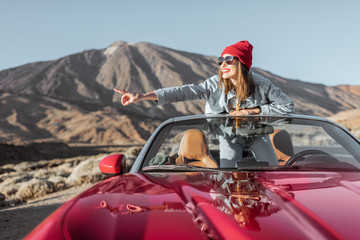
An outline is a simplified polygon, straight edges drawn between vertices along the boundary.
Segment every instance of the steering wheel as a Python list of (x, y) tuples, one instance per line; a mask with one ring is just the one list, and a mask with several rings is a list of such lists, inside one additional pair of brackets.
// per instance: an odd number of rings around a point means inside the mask
[(323, 151), (314, 149), (309, 149), (311, 150), (305, 150), (297, 153), (290, 158), (285, 164), (285, 166), (292, 166), (299, 160), (303, 157), (310, 155), (324, 155), (328, 156), (332, 158), (333, 157), (329, 154)]

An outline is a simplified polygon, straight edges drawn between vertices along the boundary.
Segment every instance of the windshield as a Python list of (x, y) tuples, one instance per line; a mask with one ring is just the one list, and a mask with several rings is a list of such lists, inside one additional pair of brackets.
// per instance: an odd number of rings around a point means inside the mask
[(152, 143), (148, 150), (142, 165), (143, 169), (153, 169), (171, 165), (188, 166), (213, 169), (252, 169), (259, 170), (266, 169), (325, 169), (360, 170), (360, 145), (353, 137), (340, 128), (329, 122), (287, 117), (252, 117), (222, 117), (180, 121), (169, 124), (162, 129)]

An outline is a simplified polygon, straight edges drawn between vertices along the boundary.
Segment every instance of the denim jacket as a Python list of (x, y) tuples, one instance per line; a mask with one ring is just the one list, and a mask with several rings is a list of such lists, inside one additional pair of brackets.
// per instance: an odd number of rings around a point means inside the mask
[[(199, 84), (190, 84), (178, 87), (172, 87), (155, 90), (158, 100), (157, 104), (162, 105), (167, 103), (184, 101), (206, 99), (205, 110), (205, 114), (230, 113), (236, 100), (236, 95), (234, 90), (232, 90), (226, 95), (225, 91), (219, 87), (219, 78), (217, 74)], [(256, 73), (252, 73), (255, 84), (255, 92), (243, 102), (240, 105), (241, 108), (251, 108), (259, 106), (261, 109), (261, 115), (282, 114), (291, 113), (295, 111), (295, 107), (290, 98), (281, 91), (281, 89), (272, 84), (271, 81)]]

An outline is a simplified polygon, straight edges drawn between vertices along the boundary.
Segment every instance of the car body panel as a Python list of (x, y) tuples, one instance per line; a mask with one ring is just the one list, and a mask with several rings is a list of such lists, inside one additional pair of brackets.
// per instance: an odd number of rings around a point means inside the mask
[[(355, 239), (354, 233), (357, 232), (360, 219), (360, 209), (357, 205), (360, 200), (360, 180), (358, 175), (350, 172), (337, 173), (327, 172), (308, 172), (304, 173), (288, 172), (273, 172), (267, 173), (241, 172), (235, 173), (210, 171), (208, 172), (169, 173), (128, 174), (111, 178), (98, 184), (87, 191), (75, 200), (70, 209), (66, 209), (61, 227), (67, 236), (73, 239), (117, 239), (121, 238), (130, 239), (148, 239), (161, 238), (182, 239), (186, 238), (197, 239), (209, 238), (230, 239), (234, 236), (251, 239)], [(236, 206), (241, 207), (241, 203), (248, 207), (248, 221), (244, 224), (236, 220)], [(127, 208), (128, 203), (148, 209), (140, 212), (130, 212)]]
[[(144, 165), (145, 159), (153, 156), (149, 152), (157, 148), (160, 141), (156, 139), (165, 128), (184, 121), (202, 119), (209, 115), (189, 116), (169, 119), (160, 125), (144, 146), (129, 173), (109, 178), (95, 185), (64, 205), (28, 235), (27, 239), (141, 239), (313, 239), (357, 239), (360, 219), (360, 170), (352, 168), (316, 168), (322, 161), (310, 167), (299, 166), (298, 168), (273, 166), (265, 168), (212, 169), (208, 168), (176, 168), (161, 166)], [(340, 126), (336, 131), (326, 129), (333, 135), (349, 134), (351, 143), (345, 148), (357, 153), (360, 141)], [(338, 126), (334, 123), (323, 118), (297, 115), (275, 116), (280, 118), (306, 119), (320, 125), (327, 123)], [(230, 117), (222, 115), (210, 115), (211, 118)], [(352, 161), (359, 161), (359, 153)], [(320, 158), (324, 160), (331, 155)], [(331, 149), (336, 152), (337, 148)]]

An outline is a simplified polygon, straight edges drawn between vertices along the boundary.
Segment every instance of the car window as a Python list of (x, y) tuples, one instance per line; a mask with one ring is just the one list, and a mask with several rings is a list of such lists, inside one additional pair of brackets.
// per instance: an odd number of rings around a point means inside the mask
[(171, 132), (170, 132), (161, 145), (155, 157), (161, 158), (162, 156), (176, 158), (178, 157), (178, 153), (181, 145), (181, 142), (183, 138), (186, 131), (196, 129), (200, 131), (204, 134), (205, 140), (210, 152), (211, 156), (216, 158), (216, 161), (219, 161), (219, 157), (217, 152), (219, 151), (219, 144), (216, 138), (213, 138), (213, 134), (210, 131), (206, 130), (199, 126), (186, 126), (188, 127), (181, 126), (177, 126), (173, 128), (172, 128)]
[(316, 169), (345, 169), (349, 170), (360, 169), (360, 154), (359, 143), (341, 129), (334, 125), (326, 122), (310, 120), (285, 118), (268, 118), (213, 118), (175, 122), (167, 126), (165, 131), (159, 133), (159, 137), (153, 141), (143, 163), (143, 167), (163, 165), (189, 165), (198, 167), (222, 169), (277, 169), (290, 168), (303, 170)]
[(324, 130), (323, 126), (313, 125), (287, 124), (283, 129), (287, 131), (290, 135), (294, 150), (294, 154), (293, 155), (308, 151), (310, 154), (312, 149), (312, 155), (316, 155), (315, 149), (319, 154), (323, 152), (335, 158), (341, 162), (345, 162), (360, 168), (359, 160), (358, 162), (354, 156)]

